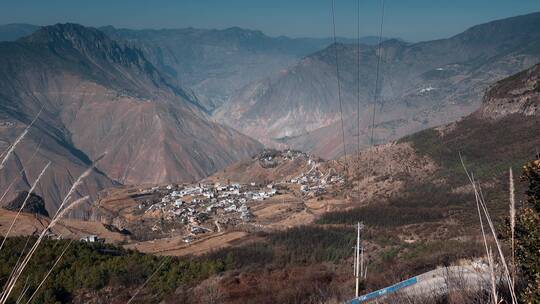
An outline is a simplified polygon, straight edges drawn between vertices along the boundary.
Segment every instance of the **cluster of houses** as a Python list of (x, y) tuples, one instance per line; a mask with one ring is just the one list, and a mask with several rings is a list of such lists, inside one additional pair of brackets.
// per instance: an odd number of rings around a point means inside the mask
[[(154, 187), (149, 190), (159, 194), (157, 199), (143, 201), (137, 206), (143, 213), (152, 213), (159, 216), (165, 220), (178, 221), (185, 225), (191, 237), (186, 238), (186, 242), (192, 241), (194, 235), (201, 234), (213, 231), (219, 223), (228, 224), (235, 224), (253, 221), (254, 216), (249, 207), (250, 202), (265, 200), (277, 194), (277, 190), (271, 185), (257, 185), (253, 183), (245, 185), (237, 184), (222, 185), (217, 183), (215, 184), (181, 185), (169, 185), (165, 187)], [(158, 230), (159, 226), (154, 226), (151, 230)]]
[(259, 161), (260, 165), (264, 168), (273, 168), (279, 165), (281, 162), (286, 161), (293, 160), (297, 158), (301, 157), (305, 159), (311, 159), (309, 155), (303, 152), (289, 149), (281, 151), (273, 149), (265, 149), (254, 158)]
[(324, 172), (319, 169), (319, 163), (309, 158), (308, 164), (312, 167), (308, 171), (301, 174), (297, 177), (287, 181), (292, 184), (296, 184), (300, 185), (300, 189), (303, 195), (310, 197), (317, 197), (325, 193), (326, 193), (326, 189), (330, 186), (343, 184), (345, 180), (344, 177), (338, 174), (333, 170), (328, 170), (328, 172)]
[[(146, 189), (138, 189), (138, 212), (152, 217), (179, 224), (186, 229), (186, 236), (183, 240), (187, 243), (197, 239), (198, 235), (215, 231), (220, 231), (222, 227), (233, 226), (254, 221), (254, 216), (251, 210), (250, 205), (256, 202), (264, 201), (278, 194), (278, 190), (295, 188), (299, 186), (303, 196), (318, 197), (326, 192), (328, 187), (344, 183), (344, 178), (331, 169), (326, 170), (320, 168), (322, 161), (299, 151), (291, 150), (280, 151), (274, 150), (265, 150), (255, 158), (265, 167), (272, 167), (286, 161), (294, 160), (301, 157), (307, 162), (309, 169), (294, 178), (283, 180), (274, 184), (259, 184), (253, 183), (243, 184), (235, 183), (223, 185), (219, 183), (158, 186)], [(153, 232), (161, 229), (159, 223), (152, 227)]]

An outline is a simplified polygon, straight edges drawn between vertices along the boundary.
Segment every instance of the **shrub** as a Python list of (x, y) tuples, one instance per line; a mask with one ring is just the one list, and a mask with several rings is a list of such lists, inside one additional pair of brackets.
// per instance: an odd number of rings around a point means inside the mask
[(331, 212), (323, 214), (317, 222), (319, 224), (346, 224), (353, 225), (362, 220), (366, 225), (385, 227), (394, 227), (418, 223), (437, 221), (444, 218), (445, 214), (443, 209), (436, 208), (414, 207), (402, 207), (386, 204), (373, 204), (344, 211)]

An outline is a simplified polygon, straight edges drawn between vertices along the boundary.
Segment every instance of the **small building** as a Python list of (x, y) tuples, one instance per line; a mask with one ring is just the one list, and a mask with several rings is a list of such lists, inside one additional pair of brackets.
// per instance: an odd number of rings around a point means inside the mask
[(194, 239), (195, 241), (195, 237), (193, 235), (189, 235), (183, 238), (183, 240), (184, 243), (189, 243), (193, 241)]
[(175, 202), (175, 207), (177, 208), (181, 207), (184, 203), (181, 199), (177, 199)]
[(225, 212), (233, 212), (237, 210), (237, 206), (233, 204), (234, 205), (231, 205), (225, 208), (224, 209)]
[(80, 241), (85, 242), (91, 243), (102, 242), (105, 240), (98, 238), (98, 236), (94, 235), (89, 235), (80, 239)]
[(249, 222), (253, 220), (254, 216), (248, 209), (247, 211), (241, 212), (241, 219), (245, 222)]
[(205, 233), (210, 231), (210, 230), (204, 227), (198, 226), (192, 226), (190, 230), (192, 232), (190, 233), (196, 234)]

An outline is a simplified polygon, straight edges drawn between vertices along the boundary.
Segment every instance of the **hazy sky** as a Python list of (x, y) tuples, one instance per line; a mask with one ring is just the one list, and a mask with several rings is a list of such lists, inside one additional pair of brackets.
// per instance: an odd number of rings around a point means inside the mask
[[(328, 37), (331, 32), (330, 22), (331, 0), (0, 0), (0, 24), (21, 22), (42, 25), (64, 22), (74, 22), (92, 26), (110, 25), (129, 28), (173, 28), (186, 27), (209, 28), (225, 28), (233, 26), (260, 30), (272, 36), (285, 35), (293, 37)], [(500, 18), (540, 11), (540, 0), (386, 0), (385, 36), (399, 37), (411, 41), (427, 40), (446, 37), (456, 34), (473, 25)], [(356, 37), (356, 14), (357, 0), (336, 0), (337, 31), (339, 36)], [(361, 35), (376, 35), (381, 11), (381, 0), (360, 0)]]

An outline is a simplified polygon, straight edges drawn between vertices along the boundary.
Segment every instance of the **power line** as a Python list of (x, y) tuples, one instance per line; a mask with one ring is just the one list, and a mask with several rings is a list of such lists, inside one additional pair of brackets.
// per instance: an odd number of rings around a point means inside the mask
[(358, 172), (360, 167), (359, 165), (360, 163), (360, 73), (360, 63), (361, 59), (360, 44), (360, 0), (357, 0), (357, 145), (358, 167)]
[(341, 86), (340, 77), (339, 62), (336, 33), (335, 16), (335, 0), (332, 0), (332, 15), (333, 35), (335, 55), (336, 65), (336, 74), (338, 90), (338, 95), (340, 115), (341, 127), (342, 138), (343, 148), (343, 152), (345, 160), (345, 165), (347, 174), (348, 176), (348, 166), (346, 149), (345, 138), (344, 126), (343, 117), (343, 110), (341, 94)]
[(370, 145), (370, 149), (374, 144), (374, 128), (375, 124), (376, 108), (378, 100), (379, 83), (380, 73), (380, 69), (382, 54), (381, 56), (382, 48), (382, 40), (384, 20), (385, 5), (385, 1), (382, 0), (382, 8), (380, 26), (379, 37), (379, 41), (377, 53), (376, 77), (374, 97), (371, 126)]

